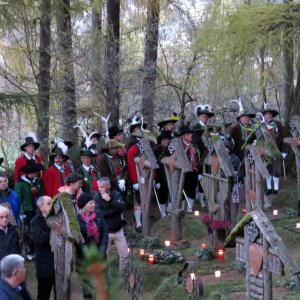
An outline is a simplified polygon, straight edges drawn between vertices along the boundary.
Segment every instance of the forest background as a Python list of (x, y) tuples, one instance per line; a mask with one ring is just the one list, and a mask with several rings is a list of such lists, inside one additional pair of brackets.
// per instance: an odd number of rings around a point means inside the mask
[(258, 111), (262, 109), (263, 102), (280, 111), (280, 119), (287, 127), (291, 116), (300, 112), (300, 59), (299, 52), (300, 5), (298, 1), (291, 1), (173, 0), (13, 0), (0, 2), (0, 154), (6, 159), (2, 165), (6, 170), (10, 169), (19, 153), (19, 147), (28, 131), (35, 131), (41, 144), (40, 151), (44, 158), (48, 157), (51, 138), (58, 136), (76, 143), (80, 134), (72, 126), (77, 125), (104, 133), (103, 123), (94, 113), (105, 116), (110, 112), (110, 124), (126, 125), (127, 119), (140, 112), (151, 131), (157, 131), (156, 123), (174, 112), (178, 113), (184, 122), (195, 122), (194, 109), (197, 104), (209, 103), (216, 113), (215, 120), (233, 121), (237, 108), (229, 100), (241, 97), (246, 108)]

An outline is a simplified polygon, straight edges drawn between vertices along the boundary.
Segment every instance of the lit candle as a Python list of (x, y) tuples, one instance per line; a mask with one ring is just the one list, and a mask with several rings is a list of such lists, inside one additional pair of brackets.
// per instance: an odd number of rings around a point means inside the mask
[(224, 257), (224, 250), (223, 249), (219, 249), (218, 252), (218, 259), (219, 261), (223, 261)]
[(198, 211), (196, 211), (194, 212), (195, 216), (199, 216), (200, 212)]
[(243, 215), (246, 215), (247, 213), (246, 209), (243, 209), (242, 212)]
[(201, 249), (206, 249), (206, 244), (204, 243), (202, 244), (201, 245)]
[(217, 278), (221, 277), (221, 271), (217, 270), (219, 271), (215, 271), (215, 277)]
[(170, 241), (166, 240), (165, 242), (165, 246), (168, 247), (170, 246)]
[(195, 274), (193, 273), (191, 273), (190, 276), (193, 281), (195, 280)]
[(148, 260), (149, 264), (154, 264), (154, 255), (149, 255), (149, 256)]
[(144, 259), (145, 254), (145, 250), (144, 249), (140, 249), (140, 250), (139, 254), (141, 259)]
[(296, 223), (296, 228), (299, 229), (300, 229), (300, 223)]
[(273, 215), (276, 216), (278, 215), (278, 210), (273, 210)]

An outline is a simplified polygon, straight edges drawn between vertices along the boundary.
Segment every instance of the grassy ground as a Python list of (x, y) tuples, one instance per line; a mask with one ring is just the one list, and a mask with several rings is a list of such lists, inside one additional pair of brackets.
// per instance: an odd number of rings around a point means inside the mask
[[(202, 262), (197, 265), (197, 270), (201, 276), (204, 288), (204, 299), (222, 299), (231, 300), (245, 298), (245, 275), (243, 270), (239, 270), (235, 261), (235, 248), (225, 249), (225, 258), (223, 262), (215, 260), (208, 262)], [(299, 249), (300, 235), (300, 229), (296, 230), (296, 223), (300, 222), (300, 218), (295, 215), (297, 211), (297, 194), (295, 178), (286, 182), (282, 182), (282, 187), (279, 193), (273, 200), (273, 206), (266, 213), (280, 236), (285, 243), (291, 254), (300, 267), (300, 253)], [(177, 274), (182, 269), (183, 264), (164, 265), (160, 264), (150, 265), (138, 259), (136, 261), (138, 270), (141, 275), (143, 286), (142, 292), (139, 299), (146, 300), (150, 300), (154, 299), (161, 300), (165, 298), (177, 300), (190, 299), (196, 299), (187, 294), (183, 285), (177, 284)], [(190, 246), (182, 251), (184, 256), (187, 258), (193, 255), (200, 247), (201, 243), (211, 244), (206, 229), (198, 218), (189, 215), (182, 221), (183, 233), (184, 239), (190, 242)], [(286, 268), (286, 275), (282, 277), (277, 276), (273, 276), (273, 299), (280, 300), (287, 300), (300, 299), (300, 292), (294, 291), (288, 288), (292, 276)], [(166, 240), (170, 240), (171, 228), (169, 218), (159, 219), (157, 209), (152, 219), (151, 236), (158, 237), (162, 244)], [(31, 263), (27, 265), (28, 271), (28, 285), (31, 292), (35, 297), (36, 286), (34, 272), (34, 264)], [(76, 273), (72, 276), (73, 290), (72, 300), (82, 300), (80, 285), (80, 281)], [(113, 280), (118, 276), (118, 261), (116, 252), (114, 252), (110, 272), (110, 279)], [(119, 295), (115, 296), (113, 300), (123, 300), (132, 299), (127, 293), (125, 286), (121, 286), (119, 290)], [(222, 274), (221, 279), (217, 280), (214, 276), (214, 270), (221, 270)], [(279, 214), (276, 218), (272, 214), (273, 209), (279, 210)], [(137, 254), (139, 246), (134, 250)]]

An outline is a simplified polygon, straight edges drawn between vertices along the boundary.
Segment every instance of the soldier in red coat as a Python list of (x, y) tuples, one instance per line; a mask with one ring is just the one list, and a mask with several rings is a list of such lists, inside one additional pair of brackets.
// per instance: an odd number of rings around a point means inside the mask
[[(263, 116), (264, 116), (268, 131), (269, 131), (280, 152), (283, 152), (283, 127), (280, 122), (272, 119), (278, 115), (278, 111), (275, 110), (268, 107), (267, 103), (264, 103), (264, 109), (262, 112)], [(272, 193), (277, 194), (279, 187), (279, 179), (283, 174), (283, 163), (282, 159), (273, 159), (271, 163), (267, 165), (271, 177), (266, 178), (267, 188), (265, 194), (268, 195)], [(272, 192), (272, 180), (273, 178), (274, 188)]]
[(70, 168), (66, 163), (65, 165), (65, 161), (67, 161), (69, 157), (65, 154), (61, 148), (56, 148), (54, 152), (50, 157), (50, 160), (53, 161), (53, 165), (45, 172), (44, 177), (44, 187), (45, 195), (46, 195), (52, 198), (59, 192), (58, 190), (60, 187), (65, 185), (65, 179), (68, 174), (72, 173), (71, 169)]
[(25, 173), (21, 171), (21, 168), (27, 165), (28, 161), (33, 160), (38, 164), (43, 164), (43, 162), (40, 156), (35, 153), (35, 151), (39, 148), (40, 144), (37, 141), (36, 135), (32, 132), (31, 131), (25, 139), (25, 141), (20, 147), (21, 151), (25, 152), (15, 161), (14, 174), (14, 183), (16, 184), (20, 179), (22, 175), (25, 175)]

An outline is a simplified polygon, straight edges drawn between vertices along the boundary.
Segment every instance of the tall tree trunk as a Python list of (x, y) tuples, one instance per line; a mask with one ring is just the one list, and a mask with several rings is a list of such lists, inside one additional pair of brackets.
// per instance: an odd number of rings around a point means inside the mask
[(265, 65), (265, 46), (264, 46), (260, 48), (259, 53), (259, 61), (260, 79), (260, 94), (262, 102), (266, 102), (267, 104), (266, 84), (266, 80), (265, 76), (266, 72)]
[(159, 26), (160, 0), (148, 0), (147, 19), (147, 28), (145, 40), (144, 70), (143, 86), (142, 91), (142, 112), (144, 119), (148, 124), (151, 130), (153, 126), (154, 114), (155, 86), (157, 75), (157, 53), (159, 34), (158, 30)]
[(38, 83), (39, 97), (37, 107), (38, 112), (37, 113), (38, 138), (41, 142), (40, 152), (43, 158), (46, 163), (49, 155), (49, 149), (48, 145), (49, 137), (49, 110), (50, 92), (51, 80), (50, 76), (51, 48), (51, 0), (41, 0), (40, 13), (40, 38), (39, 61), (39, 76)]
[(284, 64), (283, 85), (283, 95), (284, 101), (283, 101), (285, 109), (285, 121), (288, 121), (292, 115), (293, 111), (295, 93), (294, 90), (294, 78), (293, 61), (294, 57), (293, 48), (293, 44), (294, 44), (291, 38), (286, 38), (289, 39), (284, 41), (283, 60)]
[(120, 95), (119, 91), (120, 69), (119, 63), (120, 37), (120, 0), (108, 0), (107, 3), (107, 26), (106, 49), (106, 81), (105, 85), (106, 89), (106, 110), (107, 114), (111, 112), (110, 121), (113, 124), (119, 124), (119, 115)]
[(102, 42), (103, 38), (102, 31), (102, 0), (91, 0), (92, 12), (92, 39), (93, 43), (92, 54), (92, 62), (91, 66), (92, 72), (91, 76), (92, 84), (91, 88), (92, 90), (92, 98), (99, 100), (100, 88), (102, 79), (101, 75), (102, 73), (101, 64)]
[(72, 30), (71, 23), (70, 0), (56, 0), (56, 7), (57, 33), (58, 37), (59, 69), (61, 76), (61, 80), (63, 88), (63, 94), (60, 98), (61, 109), (60, 110), (60, 120), (61, 122), (60, 131), (62, 138), (70, 140), (75, 143), (77, 138), (76, 132), (73, 128), (77, 121), (76, 116), (76, 101), (75, 88), (74, 63), (72, 45)]

